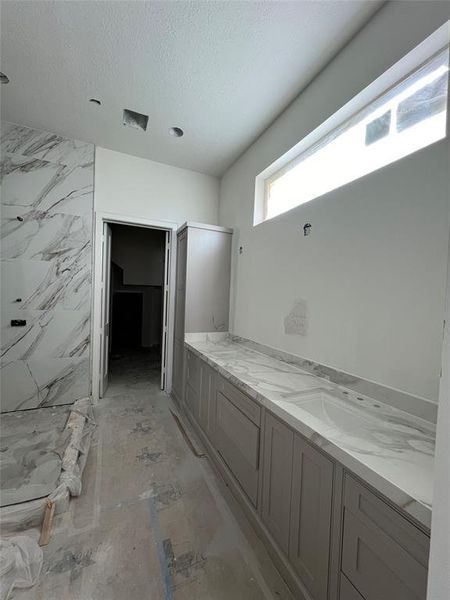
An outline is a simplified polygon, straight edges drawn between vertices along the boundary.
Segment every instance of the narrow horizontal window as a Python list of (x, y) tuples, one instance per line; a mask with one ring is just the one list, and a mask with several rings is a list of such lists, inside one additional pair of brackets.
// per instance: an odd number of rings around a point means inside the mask
[(313, 144), (305, 148), (293, 159), (291, 153), (289, 162), (264, 179), (264, 204), (260, 222), (274, 217), (378, 169), (446, 137), (449, 52), (446, 46), (409, 74)]

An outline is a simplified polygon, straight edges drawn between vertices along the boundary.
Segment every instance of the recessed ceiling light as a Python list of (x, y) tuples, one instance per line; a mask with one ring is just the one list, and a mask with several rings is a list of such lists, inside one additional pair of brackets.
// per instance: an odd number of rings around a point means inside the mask
[(0, 81), (2, 84), (6, 84), (10, 81), (7, 75), (1, 72), (0, 73)]
[(183, 136), (184, 134), (184, 130), (178, 127), (173, 127), (169, 129), (169, 133), (171, 136), (176, 137), (178, 138)]
[(102, 103), (101, 101), (95, 98), (91, 98), (90, 97), (89, 102), (93, 103), (97, 105), (101, 105)]

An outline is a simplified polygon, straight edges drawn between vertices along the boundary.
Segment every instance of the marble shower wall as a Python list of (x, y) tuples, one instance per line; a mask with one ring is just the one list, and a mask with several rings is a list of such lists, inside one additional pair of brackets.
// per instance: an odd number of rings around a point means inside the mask
[[(1, 135), (1, 412), (70, 403), (90, 394), (90, 340), (94, 163), (94, 145), (2, 121)], [(11, 327), (10, 319), (26, 319), (26, 327)]]

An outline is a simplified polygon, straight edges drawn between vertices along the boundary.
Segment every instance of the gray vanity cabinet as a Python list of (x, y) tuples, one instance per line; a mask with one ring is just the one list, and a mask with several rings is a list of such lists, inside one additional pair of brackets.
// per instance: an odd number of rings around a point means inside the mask
[(262, 521), (285, 554), (288, 555), (289, 540), (293, 455), (294, 435), (291, 429), (272, 415), (266, 411), (264, 433), (262, 511)]
[(277, 564), (300, 598), (311, 600), (424, 600), (426, 596), (429, 543), (428, 535), (312, 443), (224, 378), (213, 368), (188, 349), (185, 360), (185, 408), (202, 435), (212, 458), (252, 518), (264, 541), (271, 548), (276, 543)]
[(260, 411), (259, 406), (222, 378), (218, 376), (216, 387), (214, 437), (215, 445), (217, 450), (253, 506), (257, 507), (259, 472), (260, 432)]
[(191, 223), (186, 223), (177, 232), (177, 255), (174, 342), (172, 391), (178, 403), (183, 400), (184, 346), (185, 333), (201, 333), (219, 331), (228, 331), (229, 297), (232, 230), (210, 225)]
[(334, 466), (333, 462), (326, 457), (300, 436), (296, 434), (294, 438), (294, 453), (292, 475), (291, 521), (289, 547), (289, 558), (291, 563), (315, 600), (327, 600), (331, 526), (333, 478)]
[[(347, 475), (345, 482), (344, 507), (344, 524), (342, 550), (342, 571), (351, 584), (356, 588), (365, 600), (426, 600), (427, 570), (429, 547), (429, 537), (353, 478)], [(341, 596), (341, 600), (347, 600), (347, 596)]]
[(262, 520), (265, 525), (315, 600), (323, 600), (327, 598), (332, 508), (333, 462), (320, 453), (309, 443), (270, 413), (266, 413), (265, 422), (262, 509)]

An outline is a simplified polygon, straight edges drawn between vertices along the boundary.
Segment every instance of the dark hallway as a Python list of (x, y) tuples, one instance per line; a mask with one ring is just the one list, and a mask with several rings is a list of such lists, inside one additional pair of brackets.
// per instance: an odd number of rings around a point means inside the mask
[(139, 292), (125, 292), (115, 291), (112, 307), (112, 342), (111, 351), (113, 355), (122, 349), (134, 349), (142, 347), (141, 333), (142, 327), (143, 294)]
[(141, 370), (144, 376), (151, 372), (155, 375), (161, 368), (163, 313), (164, 262), (165, 258), (165, 232), (147, 228), (113, 224), (111, 228), (112, 232), (111, 261), (111, 334), (109, 347), (111, 375), (123, 373), (129, 370)]

